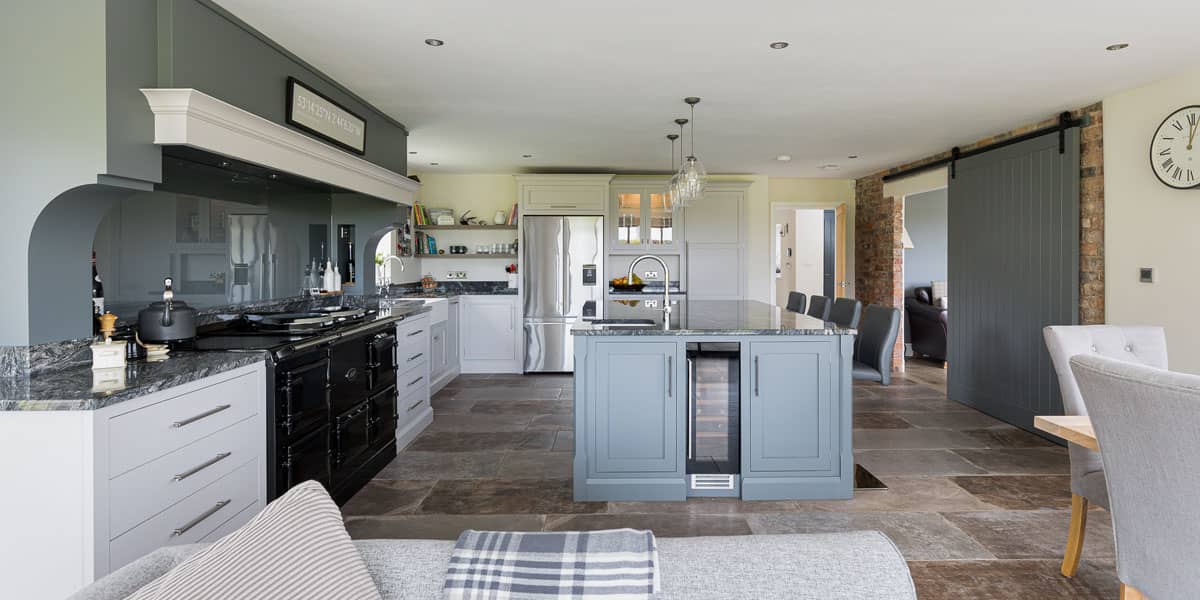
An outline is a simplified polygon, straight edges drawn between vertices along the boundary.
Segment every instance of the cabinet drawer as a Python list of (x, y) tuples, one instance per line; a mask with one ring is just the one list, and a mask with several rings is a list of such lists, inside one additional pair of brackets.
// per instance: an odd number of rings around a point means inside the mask
[(415, 364), (415, 358), (428, 358), (429, 346), (429, 322), (427, 318), (417, 322), (398, 329), (397, 344), (398, 370), (402, 371), (406, 370), (408, 364)]
[(224, 522), (218, 527), (206, 535), (197, 542), (202, 543), (210, 543), (214, 542), (238, 529), (245, 524), (258, 513), (259, 508), (256, 504), (252, 504)]
[(258, 485), (261, 475), (262, 466), (259, 460), (255, 459), (241, 465), (231, 473), (182, 500), (131, 530), (111, 541), (109, 549), (109, 567), (114, 570), (162, 546), (194, 543), (203, 539), (233, 516), (252, 506), (258, 507)]
[(260, 453), (264, 434), (257, 419), (250, 418), (197, 441), (119, 476), (109, 482), (110, 498), (109, 507), (109, 530), (112, 537), (116, 537), (157, 513), (226, 475)]
[(590, 212), (596, 214), (603, 214), (607, 199), (607, 186), (593, 185), (538, 185), (524, 188), (523, 207), (527, 209), (575, 212)]
[(415, 394), (422, 392), (424, 397), (428, 397), (429, 381), (429, 371), (426, 365), (421, 365), (401, 374), (398, 378), (397, 392), (401, 402), (399, 410), (402, 415), (408, 407), (403, 403), (404, 399)]
[(402, 373), (413, 369), (428, 362), (430, 357), (429, 346), (426, 342), (428, 338), (422, 338), (422, 343), (417, 344), (413, 344), (407, 347), (401, 346), (397, 352), (397, 372)]
[(265, 400), (265, 389), (260, 377), (251, 373), (153, 404), (140, 409), (113, 417), (109, 422), (109, 473), (118, 475), (258, 413)]

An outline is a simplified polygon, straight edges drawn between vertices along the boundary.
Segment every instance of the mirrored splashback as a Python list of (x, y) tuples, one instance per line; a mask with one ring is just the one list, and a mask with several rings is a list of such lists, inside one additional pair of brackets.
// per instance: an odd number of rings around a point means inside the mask
[(191, 149), (173, 147), (164, 150), (163, 181), (153, 192), (135, 193), (119, 202), (100, 223), (94, 241), (98, 271), (103, 283), (106, 309), (123, 319), (135, 319), (139, 310), (162, 296), (164, 277), (172, 277), (176, 297), (197, 309), (299, 296), (310, 281), (310, 270), (330, 261), (343, 268), (347, 294), (373, 290), (375, 242), (395, 228), (408, 211), (401, 205)]

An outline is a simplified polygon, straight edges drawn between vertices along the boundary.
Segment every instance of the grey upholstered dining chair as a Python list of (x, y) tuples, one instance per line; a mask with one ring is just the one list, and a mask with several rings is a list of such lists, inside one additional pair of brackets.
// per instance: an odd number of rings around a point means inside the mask
[(1101, 452), (1116, 543), (1118, 576), (1123, 600), (1147, 598), (1154, 600), (1196, 598), (1200, 587), (1200, 572), (1195, 565), (1200, 553), (1200, 506), (1196, 501), (1200, 486), (1200, 376), (1172, 372), (1086, 353), (1071, 358), (1070, 366), (1088, 410)]
[(857, 328), (859, 324), (862, 308), (862, 303), (857, 300), (849, 298), (835, 298), (828, 319), (843, 327), (850, 328)]
[(819, 295), (813, 295), (809, 300), (808, 315), (814, 317), (827, 321), (829, 320), (832, 303), (829, 298)]
[(806, 294), (799, 292), (794, 291), (789, 292), (786, 305), (786, 309), (793, 312), (804, 313), (806, 309), (807, 299)]
[[(1043, 330), (1044, 338), (1057, 374), (1063, 402), (1064, 415), (1088, 415), (1087, 410), (1069, 363), (1074, 355), (1093, 354), (1161, 369), (1167, 369), (1167, 351), (1164, 331), (1161, 327), (1137, 326), (1094, 325), (1090, 326), (1049, 326)], [(1063, 575), (1070, 577), (1076, 573), (1085, 535), (1088, 504), (1095, 504), (1107, 509), (1109, 505), (1102, 462), (1098, 453), (1072, 443), (1069, 447), (1072, 498), (1071, 509), (1071, 523), (1061, 571)]]
[(883, 385), (890, 385), (894, 346), (899, 331), (900, 313), (898, 309), (874, 305), (867, 305), (861, 323), (858, 329), (852, 373), (853, 379), (860, 380), (876, 381)]

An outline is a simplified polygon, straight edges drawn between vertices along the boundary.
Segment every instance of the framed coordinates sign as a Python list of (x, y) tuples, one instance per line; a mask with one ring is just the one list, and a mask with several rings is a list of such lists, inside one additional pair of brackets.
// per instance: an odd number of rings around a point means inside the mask
[(306, 86), (291, 76), (287, 78), (287, 95), (286, 122), (291, 125), (357, 154), (365, 154), (365, 120), (324, 95)]

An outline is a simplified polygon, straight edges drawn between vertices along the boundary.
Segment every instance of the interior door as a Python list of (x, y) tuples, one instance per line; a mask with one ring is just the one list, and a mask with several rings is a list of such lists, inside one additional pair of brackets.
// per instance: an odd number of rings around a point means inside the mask
[(822, 281), (823, 295), (830, 298), (836, 297), (837, 282), (835, 269), (837, 252), (836, 243), (836, 218), (833, 210), (825, 210), (822, 215), (823, 231), (823, 244)]
[(1059, 136), (1053, 133), (957, 161), (949, 183), (948, 220), (948, 295), (954, 299), (948, 314), (948, 397), (1031, 431), (1034, 414), (1061, 414), (1062, 408), (1057, 378), (1043, 341), (1042, 329), (1046, 326), (1078, 324), (1079, 290), (1079, 129), (1067, 129), (1061, 152)]
[(841, 204), (834, 209), (835, 217), (835, 270), (836, 284), (835, 297), (847, 297), (849, 284), (846, 275), (846, 253), (847, 225), (846, 204)]

